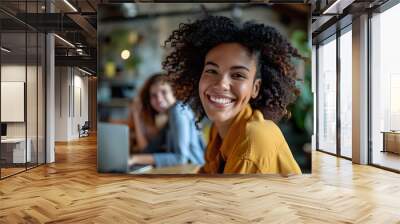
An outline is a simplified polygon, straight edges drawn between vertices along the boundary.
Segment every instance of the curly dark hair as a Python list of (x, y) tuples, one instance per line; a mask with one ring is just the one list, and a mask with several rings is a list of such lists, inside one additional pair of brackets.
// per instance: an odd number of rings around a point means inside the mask
[(196, 113), (199, 122), (205, 115), (198, 92), (200, 78), (203, 70), (205, 57), (210, 50), (220, 44), (225, 43), (238, 43), (246, 48), (251, 55), (255, 55), (257, 59), (257, 72), (256, 77), (261, 78), (261, 84), (259, 93), (256, 98), (249, 101), (252, 108), (262, 110), (265, 119), (269, 119), (277, 122), (284, 116), (291, 116), (286, 107), (294, 102), (300, 92), (296, 87), (295, 82), (297, 73), (292, 63), (293, 58), (305, 59), (298, 52), (275, 28), (261, 24), (251, 22), (247, 22), (241, 25), (234, 23), (231, 19), (221, 16), (207, 16), (206, 18), (198, 20), (192, 23), (181, 23), (178, 29), (173, 31), (169, 37), (164, 43), (164, 47), (171, 47), (171, 51), (162, 64), (168, 75), (174, 88), (176, 97), (185, 103), (189, 104)]

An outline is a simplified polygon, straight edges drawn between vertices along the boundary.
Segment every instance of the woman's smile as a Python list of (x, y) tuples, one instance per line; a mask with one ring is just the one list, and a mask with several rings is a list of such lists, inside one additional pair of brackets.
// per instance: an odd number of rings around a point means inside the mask
[(226, 108), (230, 106), (235, 103), (235, 99), (233, 97), (221, 95), (213, 94), (208, 94), (206, 93), (207, 98), (213, 106), (217, 107), (218, 108), (222, 108), (220, 109)]

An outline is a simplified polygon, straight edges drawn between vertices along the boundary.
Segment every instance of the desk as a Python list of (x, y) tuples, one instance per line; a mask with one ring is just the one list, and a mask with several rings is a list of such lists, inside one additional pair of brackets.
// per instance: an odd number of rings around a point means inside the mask
[(390, 152), (400, 154), (400, 131), (388, 131), (384, 132), (380, 132), (383, 133), (383, 148), (382, 152)]
[[(31, 160), (31, 146), (32, 142), (30, 138), (27, 138), (27, 143), (26, 152), (25, 149), (25, 138), (7, 138), (5, 139), (1, 139), (1, 153), (2, 159), (5, 159), (6, 163), (21, 163), (30, 162)], [(24, 160), (27, 158), (27, 161)]]
[(186, 164), (184, 165), (172, 166), (157, 168), (153, 168), (147, 171), (144, 171), (136, 174), (196, 174), (197, 172), (200, 168), (200, 166), (191, 164)]

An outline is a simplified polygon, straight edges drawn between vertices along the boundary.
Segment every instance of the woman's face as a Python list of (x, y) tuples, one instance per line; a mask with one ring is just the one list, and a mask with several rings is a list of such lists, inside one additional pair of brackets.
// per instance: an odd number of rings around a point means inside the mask
[(152, 107), (159, 113), (163, 113), (167, 111), (176, 101), (175, 96), (174, 98), (173, 92), (171, 86), (167, 83), (154, 83), (150, 88), (150, 102)]
[(199, 85), (199, 94), (204, 109), (209, 119), (213, 122), (223, 124), (227, 122), (231, 122), (234, 117), (247, 105), (250, 99), (257, 96), (260, 85), (260, 79), (255, 80), (256, 72), (256, 60), (255, 56), (249, 54), (248, 49), (237, 43), (225, 43), (216, 46), (208, 52), (205, 58), (205, 63)]

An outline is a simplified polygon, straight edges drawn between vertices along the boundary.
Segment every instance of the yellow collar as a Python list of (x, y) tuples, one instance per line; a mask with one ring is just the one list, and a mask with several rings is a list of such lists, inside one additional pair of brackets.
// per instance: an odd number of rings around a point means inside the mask
[[(234, 134), (235, 133), (244, 133), (244, 130), (246, 126), (247, 121), (252, 117), (253, 111), (250, 105), (248, 103), (243, 110), (234, 118), (223, 140), (221, 139), (215, 126), (214, 124), (211, 131), (210, 147), (213, 148), (219, 148), (219, 150), (224, 160), (226, 161), (237, 139), (239, 139), (239, 136)], [(221, 145), (221, 141), (222, 141), (222, 145)], [(218, 147), (220, 145), (222, 146)]]

